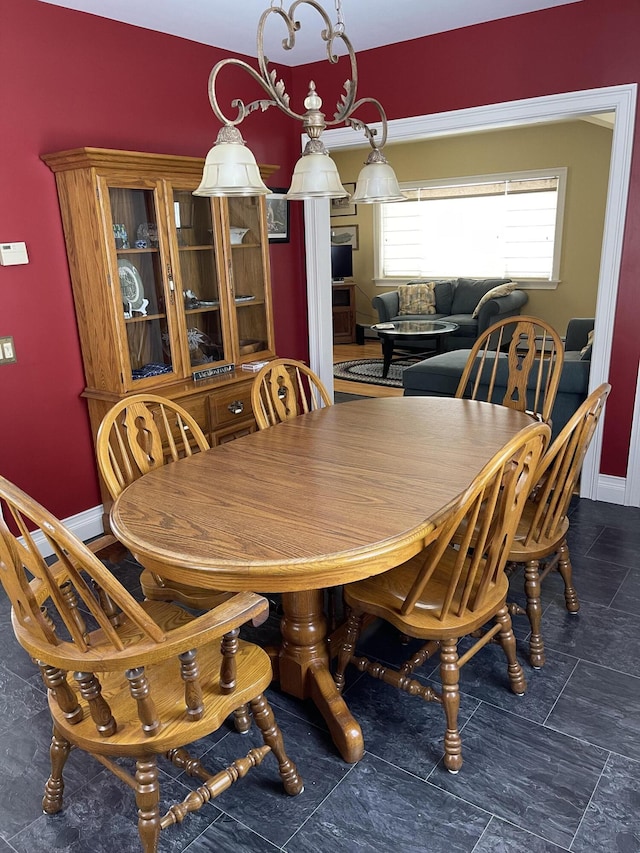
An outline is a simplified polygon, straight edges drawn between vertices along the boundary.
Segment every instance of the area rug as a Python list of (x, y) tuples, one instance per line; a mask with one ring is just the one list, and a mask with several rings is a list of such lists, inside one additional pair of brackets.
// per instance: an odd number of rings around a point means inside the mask
[(386, 378), (382, 377), (383, 358), (377, 359), (362, 359), (335, 363), (333, 367), (333, 374), (335, 379), (402, 388), (402, 371), (415, 363), (418, 359), (408, 359), (395, 361), (391, 364)]

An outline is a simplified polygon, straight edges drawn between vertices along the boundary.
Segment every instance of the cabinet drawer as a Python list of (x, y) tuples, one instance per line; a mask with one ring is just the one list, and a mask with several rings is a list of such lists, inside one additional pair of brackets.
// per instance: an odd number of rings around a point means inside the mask
[(208, 440), (210, 440), (210, 422), (207, 401), (207, 395), (203, 395), (197, 396), (180, 398), (175, 400), (184, 410), (194, 418), (202, 430)]
[(251, 393), (252, 381), (240, 384), (234, 384), (233, 386), (210, 395), (212, 429), (231, 424), (237, 421), (247, 420), (253, 416), (251, 404)]

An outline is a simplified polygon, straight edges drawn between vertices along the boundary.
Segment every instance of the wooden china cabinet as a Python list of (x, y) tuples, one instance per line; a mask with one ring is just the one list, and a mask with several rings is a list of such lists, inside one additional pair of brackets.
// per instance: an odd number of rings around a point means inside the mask
[[(42, 156), (56, 177), (86, 378), (85, 390), (94, 438), (104, 414), (117, 401), (130, 394), (148, 391), (176, 400), (195, 417), (213, 446), (256, 430), (250, 400), (252, 374), (241, 369), (241, 363), (275, 356), (265, 204), (263, 196), (214, 199), (192, 196), (202, 177), (203, 159), (92, 148), (81, 148)], [(260, 166), (264, 180), (278, 167)], [(107, 492), (102, 488), (103, 503), (110, 504)]]

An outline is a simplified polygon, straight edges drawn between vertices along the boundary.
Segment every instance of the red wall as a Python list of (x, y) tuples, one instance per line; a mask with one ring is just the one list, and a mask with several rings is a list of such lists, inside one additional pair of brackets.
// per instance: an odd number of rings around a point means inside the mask
[[(3, 128), (0, 134), (0, 241), (26, 241), (31, 262), (26, 266), (0, 267), (0, 335), (14, 335), (18, 363), (0, 367), (0, 471), (64, 518), (100, 503), (85, 403), (79, 396), (84, 384), (71, 291), (53, 174), (38, 158), (44, 153), (82, 145), (204, 156), (219, 128), (209, 106), (205, 85), (212, 65), (225, 54), (214, 48), (30, 0), (4, 0), (0, 36), (0, 77), (3, 81)], [(640, 76), (640, 3), (636, 0), (608, 0), (606, 11), (598, 0), (584, 0), (566, 6), (468, 28), (359, 54), (360, 94), (379, 97), (391, 119), (575, 90), (635, 82)], [(640, 245), (633, 237), (640, 227), (640, 174), (637, 155), (634, 160), (612, 356), (611, 379), (614, 389), (608, 403), (602, 472), (624, 477), (640, 344), (638, 332)], [(307, 356), (306, 308), (301, 205), (291, 204), (292, 243), (271, 246), (277, 349), (281, 355)], [(241, 131), (260, 162), (280, 164), (272, 185), (286, 187), (299, 149), (299, 127), (276, 110), (250, 115)], [(294, 108), (299, 107), (310, 78), (315, 80), (330, 115), (345, 77), (325, 62), (282, 75), (288, 80)], [(229, 72), (228, 96), (244, 91), (238, 72)], [(249, 100), (263, 94), (250, 89)]]
[[(359, 97), (371, 96), (380, 99), (390, 119), (435, 113), (540, 96), (637, 82), (640, 78), (640, 2), (636, 0), (584, 0), (580, 2), (359, 53)], [(636, 133), (610, 374), (613, 389), (608, 402), (601, 472), (625, 477), (640, 347), (638, 324), (640, 317), (640, 182), (640, 135)], [(314, 80), (329, 115), (346, 77), (344, 69), (324, 62), (296, 70), (297, 99), (305, 91), (309, 78)], [(377, 115), (372, 111), (368, 118), (376, 121)], [(349, 31), (348, 10), (345, 28)]]
[[(0, 241), (26, 241), (30, 264), (0, 268), (0, 335), (14, 335), (17, 364), (0, 366), (0, 473), (17, 483), (62, 518), (100, 504), (86, 405), (81, 396), (84, 380), (54, 176), (39, 158), (42, 153), (83, 146), (92, 146), (204, 156), (214, 141), (219, 125), (209, 106), (206, 86), (211, 66), (224, 55), (217, 49), (31, 0), (2, 0), (2, 21), (0, 25), (0, 78), (3, 82), (3, 126), (0, 135)], [(277, 352), (297, 357), (307, 357), (306, 304), (301, 205), (292, 205), (292, 243), (271, 246)], [(282, 165), (272, 178), (274, 186), (288, 186), (299, 143), (291, 121), (276, 110), (248, 117), (241, 128), (258, 161)], [(229, 97), (237, 95), (239, 72), (230, 72)], [(253, 85), (247, 99), (259, 97), (263, 91)]]

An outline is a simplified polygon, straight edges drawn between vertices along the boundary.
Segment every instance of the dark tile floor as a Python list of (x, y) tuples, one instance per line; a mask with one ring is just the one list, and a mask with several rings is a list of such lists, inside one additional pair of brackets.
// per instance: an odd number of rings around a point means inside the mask
[[(367, 677), (351, 674), (346, 699), (365, 732), (366, 755), (356, 766), (347, 765), (338, 757), (321, 719), (310, 704), (291, 699), (274, 687), (268, 692), (289, 750), (305, 780), (305, 792), (293, 800), (283, 794), (271, 758), (221, 797), (161, 836), (161, 851), (203, 853), (288, 851), (294, 853), (373, 851), (448, 853), (550, 853), (557, 851), (631, 853), (640, 847), (640, 510), (580, 500), (572, 509), (570, 543), (581, 607), (577, 617), (565, 613), (559, 576), (549, 576), (543, 590), (547, 666), (535, 672), (526, 664), (527, 619), (515, 619), (520, 655), (528, 680), (528, 693), (519, 699), (508, 691), (501, 649), (487, 646), (463, 669), (461, 711), (464, 765), (455, 777), (441, 767), (443, 719), (440, 707), (405, 695)], [(31, 662), (12, 637), (6, 598), (0, 594), (0, 851), (94, 853), (138, 850), (135, 808), (132, 793), (94, 760), (75, 750), (66, 770), (66, 809), (57, 816), (42, 816), (39, 805), (48, 769), (49, 722), (43, 688)], [(194, 749), (211, 766), (247, 752), (249, 743), (258, 742), (255, 730), (243, 739), (230, 728), (197, 743)], [(381, 628), (363, 640), (368, 654), (394, 662), (395, 636)], [(113, 569), (137, 593), (137, 567), (129, 559)], [(178, 771), (170, 767), (161, 779), (168, 796), (183, 788)], [(277, 601), (272, 616), (259, 635), (266, 642), (278, 634)], [(522, 576), (512, 577), (514, 597), (521, 596)], [(433, 662), (422, 676), (428, 679), (434, 672)]]

